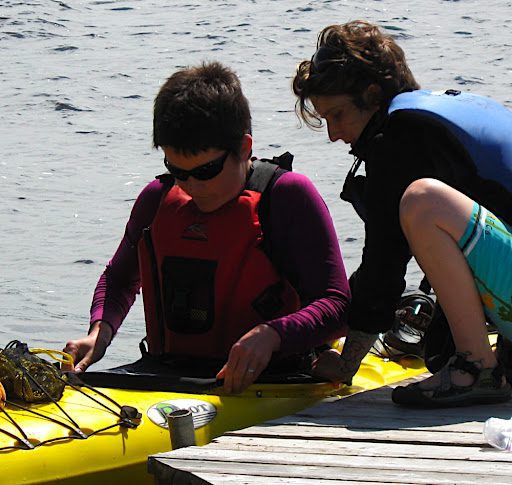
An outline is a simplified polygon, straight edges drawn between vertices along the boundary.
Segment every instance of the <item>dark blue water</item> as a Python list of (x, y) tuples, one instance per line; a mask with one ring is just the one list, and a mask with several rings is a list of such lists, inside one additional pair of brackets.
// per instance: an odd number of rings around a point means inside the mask
[[(162, 170), (161, 154), (151, 148), (152, 101), (161, 83), (177, 68), (214, 58), (232, 66), (241, 78), (253, 111), (256, 154), (269, 157), (288, 150), (295, 154), (295, 170), (309, 174), (326, 200), (334, 218), (348, 271), (356, 269), (362, 246), (363, 228), (349, 206), (338, 199), (341, 182), (352, 160), (345, 145), (329, 143), (325, 133), (298, 127), (290, 85), (297, 63), (313, 54), (317, 34), (325, 25), (363, 18), (380, 24), (400, 42), (419, 82), (430, 89), (456, 88), (491, 96), (512, 107), (512, 1), (474, 0), (320, 1), (280, 0), (196, 1), (117, 0), (21, 1), (0, 0), (0, 191), (0, 222), (3, 232), (0, 255), (0, 346), (15, 338), (27, 341), (31, 346), (61, 348), (67, 339), (86, 334), (91, 294), (101, 271), (118, 244), (132, 203), (142, 187)], [(101, 366), (118, 364), (136, 358), (138, 341), (144, 335), (142, 307), (140, 300), (131, 312)], [(412, 267), (410, 284), (418, 282), (419, 272)]]

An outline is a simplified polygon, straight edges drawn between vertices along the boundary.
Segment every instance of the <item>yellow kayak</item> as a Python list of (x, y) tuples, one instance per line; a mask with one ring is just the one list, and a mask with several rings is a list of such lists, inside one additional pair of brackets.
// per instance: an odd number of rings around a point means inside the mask
[[(364, 390), (372, 389), (425, 372), (422, 361), (418, 359), (403, 360), (397, 363), (369, 355), (365, 359), (351, 386), (338, 386), (328, 383), (309, 383), (253, 384), (244, 393), (234, 396), (224, 395), (219, 387), (197, 392), (175, 392), (168, 390), (143, 390), (104, 388), (98, 389), (102, 394), (85, 387), (77, 389), (67, 386), (59, 403), (25, 404), (26, 410), (19, 407), (21, 403), (9, 402), (0, 413), (0, 458), (2, 465), (2, 483), (10, 484), (25, 483), (95, 483), (152, 483), (152, 476), (146, 472), (147, 455), (171, 450), (171, 444), (166, 417), (167, 413), (179, 409), (191, 409), (197, 445), (204, 445), (227, 431), (244, 428), (261, 422), (294, 413), (318, 402), (329, 395), (342, 397)], [(129, 406), (138, 410), (140, 418), (129, 417), (118, 406)]]

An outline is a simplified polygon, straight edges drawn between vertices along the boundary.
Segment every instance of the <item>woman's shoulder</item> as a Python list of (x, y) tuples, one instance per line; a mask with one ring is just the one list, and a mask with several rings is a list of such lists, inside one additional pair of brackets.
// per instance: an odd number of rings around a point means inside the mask
[(157, 177), (146, 184), (140, 192), (138, 197), (149, 198), (156, 197), (161, 195), (166, 186), (166, 185), (161, 179)]
[(168, 188), (167, 184), (159, 178), (155, 178), (155, 179), (146, 184), (140, 192), (137, 197), (133, 208), (137, 208), (140, 206), (148, 206), (156, 209), (160, 202), (161, 198), (164, 193)]
[(272, 202), (272, 206), (281, 210), (301, 211), (318, 213), (320, 211), (324, 212), (326, 205), (322, 197), (312, 181), (306, 175), (296, 172), (286, 172), (280, 176), (273, 186), (271, 194)]
[(277, 180), (272, 190), (276, 193), (299, 194), (304, 194), (304, 192), (310, 192), (314, 193), (317, 192), (311, 180), (304, 174), (298, 172), (286, 171)]
[(140, 192), (136, 199), (131, 212), (130, 223), (136, 226), (136, 227), (149, 225), (153, 219), (159, 206), (162, 195), (166, 189), (166, 184), (157, 178), (149, 182)]

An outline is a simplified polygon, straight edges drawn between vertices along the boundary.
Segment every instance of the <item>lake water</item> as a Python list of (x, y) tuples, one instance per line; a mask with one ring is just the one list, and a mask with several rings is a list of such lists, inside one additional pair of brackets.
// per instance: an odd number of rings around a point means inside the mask
[[(330, 144), (324, 131), (316, 132), (298, 126), (290, 84), (296, 64), (313, 54), (318, 32), (327, 25), (361, 18), (378, 23), (399, 41), (420, 84), (429, 89), (456, 88), (490, 96), (512, 107), (512, 1), (487, 0), (308, 1), (293, 0), (184, 1), (128, 0), (124, 1), (56, 0), (0, 1), (0, 100), (2, 120), (0, 124), (0, 221), (3, 232), (0, 256), (0, 346), (15, 338), (35, 347), (62, 348), (66, 340), (86, 334), (90, 302), (96, 281), (120, 240), (132, 203), (143, 186), (162, 170), (162, 155), (151, 147), (152, 103), (159, 86), (175, 69), (204, 60), (218, 59), (236, 69), (252, 107), (256, 155), (272, 156), (288, 150), (295, 154), (295, 170), (307, 174), (319, 188), (333, 215), (348, 272), (358, 267), (364, 229), (349, 205), (338, 199), (339, 189), (352, 160), (344, 144)], [(142, 304), (138, 300), (99, 367), (133, 361), (138, 355), (137, 344), (144, 334)], [(408, 282), (413, 286), (419, 281), (419, 271), (412, 265)]]

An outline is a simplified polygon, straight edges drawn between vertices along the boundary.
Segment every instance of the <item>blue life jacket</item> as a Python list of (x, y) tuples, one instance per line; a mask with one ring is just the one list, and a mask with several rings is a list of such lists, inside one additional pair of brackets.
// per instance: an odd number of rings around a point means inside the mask
[(492, 99), (478, 95), (452, 90), (441, 92), (436, 92), (424, 90), (417, 90), (397, 95), (392, 101), (388, 111), (390, 115), (402, 111), (406, 111), (423, 116), (439, 122), (446, 128), (465, 149), (475, 166), (479, 177), (497, 182), (512, 193), (512, 112), (502, 105)]

